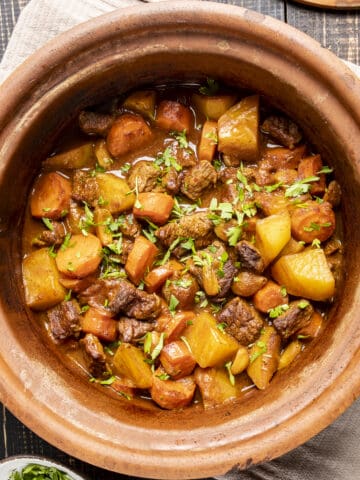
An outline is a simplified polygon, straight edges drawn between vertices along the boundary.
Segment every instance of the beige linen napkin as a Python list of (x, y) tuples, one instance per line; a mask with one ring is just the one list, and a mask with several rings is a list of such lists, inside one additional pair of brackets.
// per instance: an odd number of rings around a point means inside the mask
[[(360, 480), (360, 459), (359, 450), (360, 428), (360, 399), (332, 425), (302, 446), (283, 456), (271, 462), (251, 468), (245, 472), (234, 472), (217, 479), (219, 480)], [(163, 0), (32, 0), (23, 10), (16, 25), (0, 66), (0, 82), (4, 80), (19, 64), (38, 48), (53, 37), (77, 24), (104, 13), (109, 12), (117, 8), (144, 4)], [(350, 63), (346, 62), (352, 70), (360, 76), (360, 67)]]

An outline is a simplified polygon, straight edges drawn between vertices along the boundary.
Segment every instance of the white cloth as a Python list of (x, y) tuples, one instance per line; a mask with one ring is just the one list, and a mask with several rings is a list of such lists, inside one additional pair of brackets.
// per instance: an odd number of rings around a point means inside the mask
[[(305, 444), (289, 453), (271, 462), (251, 468), (245, 472), (230, 473), (223, 477), (218, 477), (218, 480), (354, 480), (360, 479), (360, 456), (358, 452), (360, 429), (360, 399), (332, 425)], [(0, 66), (0, 82), (4, 80), (19, 64), (38, 48), (52, 38), (75, 25), (91, 18), (118, 8), (164, 0), (31, 0), (21, 13), (12, 35)], [(352, 70), (360, 76), (360, 66), (346, 62)]]

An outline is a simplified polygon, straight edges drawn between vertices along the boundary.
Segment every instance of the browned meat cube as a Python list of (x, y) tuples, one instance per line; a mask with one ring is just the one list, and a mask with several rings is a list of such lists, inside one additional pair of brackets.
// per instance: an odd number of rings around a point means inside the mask
[(145, 192), (149, 192), (153, 190), (157, 187), (158, 183), (158, 179), (161, 178), (162, 173), (159, 167), (155, 163), (146, 161), (139, 161), (132, 166), (130, 170), (128, 175), (127, 182), (130, 188), (133, 189), (137, 188), (138, 193)]
[(76, 170), (72, 182), (72, 198), (77, 201), (81, 202), (85, 202), (91, 206), (95, 206), (99, 198), (100, 194), (99, 187), (95, 177), (88, 171)]
[(83, 355), (89, 371), (95, 378), (100, 377), (108, 370), (106, 362), (106, 356), (102, 345), (98, 338), (94, 334), (89, 333), (80, 341), (83, 351)]
[(234, 279), (232, 286), (232, 290), (234, 294), (244, 297), (249, 297), (253, 295), (261, 288), (266, 284), (267, 278), (248, 271), (243, 271), (238, 273)]
[(42, 231), (40, 235), (39, 235), (32, 241), (32, 245), (39, 247), (49, 246), (50, 245), (54, 245), (58, 246), (61, 245), (65, 237), (66, 233), (63, 223), (53, 221), (51, 222), (52, 230), (47, 229), (47, 230)]
[(309, 324), (314, 311), (312, 305), (306, 300), (302, 299), (290, 303), (289, 309), (284, 312), (273, 320), (273, 324), (282, 337), (285, 339), (289, 338), (292, 335), (299, 330), (305, 327)]
[(62, 341), (72, 337), (78, 337), (81, 331), (80, 320), (80, 308), (78, 304), (74, 299), (69, 301), (64, 301), (47, 312), (47, 314), (49, 321), (49, 325), (51, 333), (54, 339), (58, 341)]
[(111, 127), (115, 120), (115, 119), (112, 115), (94, 112), (86, 111), (82, 111), (79, 115), (79, 125), (82, 131), (86, 134), (93, 135), (106, 136)]
[(182, 181), (181, 188), (182, 193), (192, 200), (196, 201), (208, 187), (214, 186), (217, 180), (217, 174), (214, 168), (211, 163), (206, 160), (201, 160), (198, 164), (187, 171), (184, 176)]
[(259, 250), (251, 243), (245, 240), (241, 240), (235, 247), (240, 261), (241, 263), (241, 267), (247, 270), (253, 271), (257, 273), (262, 273), (265, 267), (265, 263), (263, 258)]
[(230, 289), (232, 281), (237, 272), (237, 270), (231, 257), (227, 252), (222, 242), (218, 241), (214, 241), (209, 247), (204, 250), (199, 250), (197, 255), (200, 259), (204, 259), (204, 264), (202, 267), (194, 264), (195, 263), (190, 263), (190, 271), (196, 278), (201, 286), (205, 291), (208, 296), (212, 297), (211, 300), (216, 303), (218, 302), (222, 302)]
[(140, 115), (128, 113), (117, 118), (111, 127), (107, 137), (107, 147), (112, 156), (117, 158), (128, 153), (136, 150), (150, 142), (153, 136), (150, 128), (143, 118)]
[(164, 246), (169, 247), (177, 238), (190, 238), (194, 239), (196, 248), (200, 248), (205, 247), (211, 243), (212, 235), (213, 225), (206, 212), (201, 212), (190, 215), (184, 216), (175, 222), (172, 222), (159, 228), (155, 233), (158, 239), (162, 242)]
[(334, 180), (329, 183), (324, 195), (324, 200), (325, 202), (329, 202), (333, 207), (337, 207), (340, 205), (341, 197), (341, 188), (338, 182)]
[(148, 332), (154, 330), (155, 324), (150, 322), (140, 321), (132, 318), (122, 317), (118, 323), (118, 328), (120, 336), (121, 341), (128, 343), (136, 343), (140, 339)]
[(269, 135), (272, 139), (276, 141), (280, 144), (292, 149), (294, 148), (294, 146), (300, 142), (302, 138), (302, 134), (299, 128), (293, 121), (286, 117), (277, 115), (268, 116), (261, 126), (261, 130), (265, 133)]
[(165, 345), (161, 352), (160, 357), (160, 361), (165, 370), (173, 379), (178, 379), (190, 375), (195, 367), (196, 363), (196, 360), (183, 341), (180, 340), (169, 343)]
[(218, 316), (218, 323), (226, 323), (225, 331), (238, 340), (240, 344), (245, 345), (245, 346), (255, 341), (259, 335), (264, 322), (261, 317), (254, 307), (253, 307), (244, 300), (238, 297), (235, 297), (226, 304)]

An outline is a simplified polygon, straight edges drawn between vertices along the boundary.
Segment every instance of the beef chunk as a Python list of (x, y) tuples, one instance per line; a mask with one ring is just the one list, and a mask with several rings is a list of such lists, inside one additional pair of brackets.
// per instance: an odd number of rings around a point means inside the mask
[(170, 167), (163, 177), (162, 178), (162, 185), (167, 192), (172, 195), (176, 195), (179, 191), (180, 190), (181, 176), (179, 175), (174, 167)]
[(50, 329), (52, 335), (55, 340), (62, 341), (72, 337), (78, 337), (81, 331), (80, 320), (80, 308), (78, 304), (75, 300), (71, 300), (67, 301), (64, 301), (47, 312)]
[(137, 320), (133, 318), (122, 317), (119, 321), (118, 326), (120, 337), (123, 342), (130, 343), (135, 343), (140, 339), (148, 332), (154, 330), (155, 324), (152, 322), (146, 322)]
[(263, 320), (255, 308), (239, 297), (236, 297), (228, 302), (218, 316), (218, 320), (221, 324), (223, 322), (227, 325), (225, 331), (231, 335), (239, 341), (239, 343), (245, 346), (255, 341), (259, 335), (263, 324)]
[(184, 216), (175, 222), (169, 223), (159, 228), (155, 233), (156, 237), (162, 242), (164, 246), (169, 247), (177, 238), (190, 238), (194, 239), (196, 248), (201, 248), (205, 247), (211, 243), (213, 235), (212, 236), (213, 225), (206, 212), (200, 212), (190, 215)]
[(137, 319), (144, 320), (154, 319), (160, 314), (161, 310), (161, 301), (159, 297), (154, 293), (150, 294), (144, 291), (136, 289), (136, 296), (135, 300), (128, 305), (124, 310), (129, 317), (133, 317)]
[(324, 195), (324, 201), (328, 202), (334, 207), (335, 207), (339, 206), (341, 199), (341, 188), (339, 184), (339, 183), (334, 180), (329, 183), (329, 184)]
[(101, 377), (104, 373), (108, 371), (106, 363), (106, 356), (102, 345), (98, 338), (94, 335), (88, 332), (80, 342), (83, 352), (84, 359), (87, 365), (89, 372), (95, 377)]
[(40, 235), (35, 238), (32, 243), (34, 246), (41, 247), (53, 245), (57, 246), (61, 245), (65, 237), (66, 233), (64, 226), (62, 223), (54, 221), (51, 222), (53, 230), (49, 230), (49, 229), (42, 231)]
[(72, 190), (72, 198), (80, 202), (85, 202), (91, 206), (95, 206), (99, 197), (99, 187), (95, 177), (90, 172), (81, 170), (76, 170), (73, 177)]
[[(226, 250), (223, 243), (219, 241), (214, 241), (207, 249), (198, 251), (198, 257), (206, 259), (208, 263), (210, 263), (209, 267), (215, 274), (219, 289), (217, 295), (210, 295), (208, 291), (205, 290), (207, 294), (211, 297), (212, 302), (217, 303), (222, 302), (230, 289), (232, 281), (237, 272), (236, 268), (233, 260)], [(204, 272), (202, 267), (194, 264), (190, 265), (190, 272), (195, 276), (202, 288), (204, 288)]]
[(261, 129), (264, 133), (268, 134), (272, 139), (276, 141), (280, 144), (292, 149), (294, 148), (294, 146), (300, 142), (302, 138), (302, 134), (297, 125), (291, 120), (286, 117), (275, 115), (271, 115), (262, 123)]
[(166, 282), (162, 290), (163, 295), (169, 304), (172, 295), (179, 301), (178, 308), (183, 309), (189, 309), (194, 306), (195, 296), (196, 293), (199, 289), (198, 283), (192, 275), (188, 274), (181, 274), (180, 272), (176, 272), (172, 275), (171, 279)]
[(122, 234), (133, 239), (139, 235), (140, 235), (141, 231), (141, 226), (139, 222), (134, 218), (133, 214), (129, 214), (124, 217), (123, 223), (122, 221), (120, 225), (120, 230)]
[(131, 189), (135, 189), (137, 186), (137, 190), (139, 193), (152, 191), (158, 186), (158, 180), (161, 176), (161, 170), (155, 163), (146, 161), (139, 161), (131, 167), (127, 180), (127, 182)]
[(112, 115), (87, 111), (82, 111), (79, 116), (79, 125), (82, 131), (86, 134), (93, 135), (106, 136), (112, 125), (115, 119)]
[(210, 162), (202, 159), (197, 165), (190, 169), (185, 173), (182, 181), (181, 188), (182, 193), (192, 200), (196, 201), (201, 195), (204, 190), (211, 186), (215, 185), (217, 179), (217, 175), (216, 171)]
[(309, 323), (314, 310), (311, 304), (306, 300), (302, 299), (290, 303), (289, 309), (284, 312), (279, 316), (273, 320), (273, 324), (282, 337), (282, 338), (286, 339), (288, 338), (301, 328), (306, 327)]
[(260, 251), (251, 243), (245, 240), (241, 240), (243, 241), (238, 242), (235, 248), (241, 263), (242, 268), (253, 271), (257, 273), (262, 273), (265, 267), (264, 260), (261, 255)]
[(129, 316), (138, 319), (154, 319), (159, 315), (161, 308), (160, 298), (155, 294), (150, 294), (138, 289), (128, 281), (121, 279), (99, 279), (92, 285), (81, 293), (80, 298), (81, 303), (87, 304), (93, 307), (102, 309), (106, 303), (108, 309), (114, 316), (122, 312)]

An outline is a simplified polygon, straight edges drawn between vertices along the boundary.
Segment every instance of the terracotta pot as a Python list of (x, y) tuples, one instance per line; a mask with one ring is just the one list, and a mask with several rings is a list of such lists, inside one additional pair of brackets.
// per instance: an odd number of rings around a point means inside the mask
[[(20, 67), (3, 86), (0, 93), (1, 212), (0, 217), (1, 294), (0, 381), (1, 400), (24, 423), (47, 441), (75, 457), (107, 469), (132, 475), (170, 479), (207, 477), (269, 460), (294, 448), (328, 425), (360, 394), (360, 322), (359, 318), (360, 222), (360, 86), (350, 71), (334, 56), (305, 35), (278, 21), (239, 7), (190, 1), (174, 1), (116, 11), (75, 28), (48, 44)], [(317, 149), (334, 168), (344, 193), (342, 212), (346, 245), (346, 278), (330, 322), (320, 340), (314, 343), (292, 367), (278, 374), (267, 391), (254, 393), (244, 400), (206, 411), (197, 406), (178, 412), (170, 412), (109, 397), (104, 389), (94, 387), (84, 376), (69, 369), (46, 340), (24, 303), (21, 275), (21, 232), (25, 201), (32, 181), (59, 130), (82, 108), (133, 87), (153, 82), (204, 80), (207, 76), (219, 78), (231, 85), (242, 85), (263, 94), (298, 121)]]

